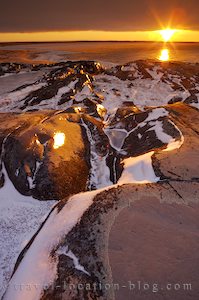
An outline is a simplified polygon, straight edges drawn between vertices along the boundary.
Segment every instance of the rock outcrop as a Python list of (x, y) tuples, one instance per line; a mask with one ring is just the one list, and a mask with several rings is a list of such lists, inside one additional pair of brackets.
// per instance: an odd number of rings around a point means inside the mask
[[(160, 227), (158, 231), (149, 234), (157, 247), (170, 247), (167, 243), (163, 246), (158, 243), (161, 239), (161, 223), (166, 221), (162, 219), (167, 212), (168, 230), (164, 227), (163, 235), (167, 237), (170, 229), (177, 230), (173, 220), (178, 219), (178, 211), (181, 215), (181, 228), (179, 234), (189, 228), (190, 240), (195, 237), (196, 219), (191, 220), (190, 211), (194, 209), (198, 210), (198, 187), (199, 183), (197, 162), (199, 158), (198, 145), (198, 134), (197, 129), (198, 111), (184, 104), (173, 104), (164, 108), (169, 111), (170, 121), (175, 121), (177, 125), (172, 131), (180, 139), (182, 134), (184, 138), (184, 142), (179, 149), (169, 149), (169, 145), (157, 144), (152, 160), (155, 173), (159, 175), (161, 179), (159, 183), (147, 184), (136, 184), (108, 187), (101, 191), (91, 191), (63, 199), (52, 210), (40, 229), (20, 255), (16, 265), (15, 272), (3, 299), (9, 299), (13, 294), (13, 286), (18, 286), (22, 280), (25, 286), (30, 282), (41, 285), (37, 292), (26, 289), (14, 291), (16, 299), (22, 295), (34, 299), (115, 299), (132, 298), (132, 292), (127, 288), (121, 288), (122, 282), (129, 276), (133, 276), (127, 281), (135, 280), (137, 275), (146, 274), (136, 280), (152, 280), (154, 275), (154, 281), (160, 279), (159, 285), (165, 284), (165, 281), (170, 279), (163, 274), (159, 268), (158, 279), (153, 272), (157, 272), (157, 263), (155, 258), (150, 258), (155, 266), (148, 267), (149, 259), (143, 255), (147, 251), (140, 249), (139, 257), (136, 256), (135, 251), (113, 241), (122, 239), (123, 234), (127, 239), (127, 244), (138, 245), (141, 237), (137, 235), (135, 240), (123, 226), (118, 228), (120, 220), (124, 222), (121, 211), (125, 208), (127, 225), (131, 221), (130, 212), (133, 213), (133, 209), (146, 210), (145, 214), (136, 226), (140, 226), (147, 223), (151, 206), (158, 212), (154, 203), (156, 203), (163, 217), (159, 216), (158, 222), (156, 217), (148, 222), (154, 222), (154, 228)], [(181, 260), (177, 270), (173, 269), (172, 282), (195, 280), (191, 285), (196, 286), (197, 264), (198, 256), (195, 251), (191, 270), (179, 277), (180, 271), (184, 272), (186, 261), (189, 257), (191, 249), (182, 242), (183, 234), (179, 244), (173, 244), (173, 252), (162, 253), (161, 258), (167, 261), (177, 260), (179, 249), (183, 249), (184, 256)], [(197, 299), (197, 289), (192, 291), (182, 291), (177, 294), (173, 290), (170, 294), (177, 299)], [(130, 259), (136, 265), (135, 257), (143, 262), (134, 270), (132, 266), (127, 272), (121, 268), (126, 267), (125, 263)], [(146, 299), (150, 295), (153, 300), (153, 293), (149, 291), (147, 293), (137, 290), (135, 294), (136, 299)], [(141, 120), (140, 124), (151, 116), (157, 116), (157, 111), (150, 110), (147, 115), (133, 116)], [(129, 124), (130, 130), (133, 126), (133, 121), (127, 123), (128, 116), (115, 124), (116, 128)], [(117, 248), (122, 249), (120, 253), (125, 259), (120, 257), (121, 261), (118, 261)], [(120, 284), (120, 290), (114, 289), (114, 283)], [(31, 269), (30, 274), (25, 274), (28, 264)], [(161, 295), (168, 296), (167, 290), (161, 291)], [(165, 270), (163, 260), (160, 264), (160, 269)], [(34, 258), (34, 264), (29, 264), (31, 257)], [(141, 233), (145, 234), (146, 229), (142, 227)], [(171, 267), (167, 265), (167, 275)], [(34, 277), (35, 272), (38, 273), (38, 279)], [(40, 260), (44, 266), (40, 269)], [(171, 216), (171, 222), (168, 218), (169, 212)], [(162, 122), (166, 117), (160, 117)], [(192, 126), (192, 117), (195, 121)], [(116, 220), (116, 225), (112, 226)], [(154, 297), (158, 295), (158, 291)]]
[[(124, 110), (121, 117), (104, 124), (98, 114), (96, 118), (80, 111), (69, 113), (57, 111), (55, 112), (43, 112), (43, 114), (35, 112), (18, 115), (2, 114), (3, 121), (1, 125), (2, 155), (1, 164), (3, 164), (10, 179), (18, 191), (22, 194), (28, 196), (32, 195), (34, 198), (42, 200), (59, 200), (82, 191), (97, 189), (117, 182), (123, 171), (123, 161), (131, 157), (136, 157), (151, 151), (159, 151), (168, 148), (171, 143), (182, 145), (183, 139), (182, 133), (170, 119), (168, 111), (163, 108), (156, 108), (134, 113)], [(1, 186), (3, 186), (3, 173), (1, 176)]]
[[(26, 204), (25, 215), (34, 210), (34, 201), (38, 211), (44, 202), (48, 207), (47, 214), (43, 220), (36, 219), (21, 251), (16, 247), (18, 259), (12, 262), (9, 284), (2, 298), (6, 300), (16, 299), (132, 299), (132, 290), (121, 288), (124, 281), (138, 280), (146, 281), (161, 280), (164, 285), (171, 271), (172, 283), (191, 280), (195, 288), (198, 276), (198, 253), (183, 241), (183, 237), (189, 243), (198, 237), (198, 224), (196, 216), (198, 209), (198, 187), (199, 183), (198, 166), (199, 157), (198, 146), (199, 123), (198, 102), (199, 88), (198, 65), (179, 63), (164, 63), (149, 61), (140, 61), (107, 69), (95, 62), (78, 61), (50, 65), (22, 66), (23, 70), (46, 70), (44, 76), (33, 83), (21, 86), (0, 97), (3, 102), (0, 117), (0, 147), (1, 151), (0, 197), (4, 206), (9, 193), (14, 197), (9, 203), (19, 203), (20, 207)], [(155, 295), (149, 291), (140, 294), (140, 290), (135, 291), (135, 299), (153, 299), (157, 295), (161, 299), (197, 300), (198, 295), (197, 288), (186, 293), (173, 291), (168, 295), (167, 290), (159, 289)], [(1, 69), (2, 75), (21, 71), (18, 65), (5, 64)], [(131, 235), (126, 225), (133, 231), (131, 213), (135, 213), (137, 224), (136, 231)], [(164, 248), (162, 254), (158, 252), (158, 261), (151, 254), (155, 246)], [(138, 247), (146, 245), (140, 236), (142, 232), (146, 239), (146, 244), (150, 251)], [(164, 261), (176, 264), (178, 268), (164, 265)], [(120, 285), (120, 290), (115, 290), (114, 281)], [(25, 227), (19, 227), (17, 234), (21, 234)], [(178, 264), (178, 254), (181, 250), (185, 256), (179, 255), (180, 264)], [(191, 267), (188, 261), (193, 252)], [(173, 241), (179, 235), (179, 243)], [(148, 233), (154, 243), (147, 239)], [(150, 252), (149, 258), (143, 256)], [(124, 268), (128, 269), (122, 274)]]

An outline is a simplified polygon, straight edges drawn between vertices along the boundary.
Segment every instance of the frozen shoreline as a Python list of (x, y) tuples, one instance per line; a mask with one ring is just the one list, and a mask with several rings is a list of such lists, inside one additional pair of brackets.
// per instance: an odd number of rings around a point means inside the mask
[[(181, 127), (186, 131), (189, 126), (182, 125), (175, 116), (179, 114), (186, 124), (186, 110), (197, 120), (198, 110), (191, 106), (198, 106), (199, 86), (197, 71), (192, 65), (186, 64), (182, 73), (180, 64), (169, 64), (168, 68), (157, 62), (144, 61), (104, 69), (99, 63), (91, 62), (64, 63), (50, 68), (42, 65), (38, 68), (45, 68), (45, 75), (25, 86), (20, 86), (12, 92), (0, 95), (1, 99), (8, 102), (2, 109), (2, 135), (19, 124), (23, 127), (19, 132), (11, 131), (11, 137), (3, 147), (2, 163), (5, 180), (4, 186), (0, 190), (2, 201), (2, 222), (12, 222), (17, 229), (16, 234), (12, 229), (2, 256), (5, 257), (6, 247), (11, 248), (9, 264), (4, 258), (10, 270), (5, 274), (10, 274), (21, 248), (26, 245), (28, 238), (36, 232), (44, 217), (55, 201), (41, 202), (29, 196), (22, 196), (16, 189), (24, 189), (30, 196), (37, 189), (37, 196), (43, 198), (43, 190), (49, 190), (49, 180), (55, 173), (39, 173), (46, 168), (58, 166), (58, 182), (62, 189), (69, 181), (76, 180), (86, 159), (89, 169), (82, 176), (85, 183), (81, 190), (92, 188), (96, 191), (88, 191), (71, 196), (60, 198), (57, 206), (50, 215), (25, 254), (11, 280), (4, 299), (40, 299), (44, 285), (53, 285), (60, 271), (58, 262), (65, 256), (72, 264), (69, 270), (66, 262), (66, 273), (72, 271), (78, 280), (80, 275), (93, 281), (94, 273), (81, 249), (77, 246), (76, 242), (84, 243), (81, 233), (81, 222), (86, 223), (93, 217), (92, 210), (96, 210), (96, 216), (104, 216), (103, 208), (105, 211), (115, 206), (114, 193), (120, 193), (121, 185), (127, 185), (133, 189), (132, 200), (143, 193), (149, 188), (159, 195), (159, 179), (166, 189), (175, 194), (175, 190), (171, 188), (168, 175), (163, 175), (172, 165), (162, 171), (160, 167), (164, 160), (157, 160), (158, 155), (168, 158), (176, 157), (188, 153), (186, 139)], [(13, 286), (21, 283), (28, 285), (30, 283), (40, 287), (35, 290), (13, 290)], [(21, 218), (21, 212), (27, 220), (31, 219), (28, 225), (24, 222), (18, 227), (18, 217)], [(65, 167), (64, 172), (68, 172), (69, 177), (61, 181), (61, 173), (64, 161)], [(12, 148), (19, 144), (11, 157), (3, 150)], [(23, 70), (17, 74), (0, 78), (4, 80), (10, 77), (24, 75)], [(75, 155), (80, 159), (76, 167), (69, 163), (74, 161)], [(46, 180), (46, 186), (38, 186), (43, 175)], [(167, 104), (176, 97), (182, 97), (176, 104)], [(65, 138), (55, 144), (55, 134)], [(25, 167), (21, 162), (21, 157), (27, 158)], [(27, 74), (35, 74), (35, 70), (29, 70)], [(4, 226), (3, 239), (8, 225)], [(178, 196), (176, 202), (182, 201), (179, 195)], [(7, 281), (2, 275), (3, 284)], [(98, 280), (104, 271), (103, 267), (100, 274)], [(100, 258), (93, 256), (94, 261)], [(26, 112), (29, 110), (37, 110), (34, 112)], [(184, 176), (184, 170), (179, 174)], [(193, 146), (190, 150), (195, 153)], [(11, 168), (10, 158), (13, 162)], [(20, 213), (15, 215), (17, 209)], [(192, 67), (193, 73), (189, 74)], [(100, 203), (96, 202), (99, 197)]]

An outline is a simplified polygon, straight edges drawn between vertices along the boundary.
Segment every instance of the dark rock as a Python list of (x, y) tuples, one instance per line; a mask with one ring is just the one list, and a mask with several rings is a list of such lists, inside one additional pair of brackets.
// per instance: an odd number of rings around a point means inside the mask
[(183, 100), (182, 97), (174, 96), (176, 97), (174, 97), (170, 100), (169, 100), (168, 104), (173, 104), (179, 102), (181, 102)]
[[(67, 121), (68, 114), (62, 114), (63, 121), (58, 115), (37, 125), (33, 124), (24, 126), (14, 133), (8, 136), (5, 143), (3, 160), (9, 177), (15, 187), (21, 194), (28, 195), (32, 195), (36, 198), (41, 200), (54, 199), (61, 199), (70, 194), (77, 193), (86, 189), (89, 171), (87, 161), (87, 151), (84, 144), (86, 136), (84, 136), (84, 140), (81, 126), (77, 123)], [(58, 133), (58, 139), (56, 143), (56, 133)], [(62, 135), (59, 137), (59, 132)]]
[(193, 103), (198, 103), (198, 99), (196, 95), (192, 94), (194, 95), (191, 95), (184, 100), (184, 103), (188, 104)]

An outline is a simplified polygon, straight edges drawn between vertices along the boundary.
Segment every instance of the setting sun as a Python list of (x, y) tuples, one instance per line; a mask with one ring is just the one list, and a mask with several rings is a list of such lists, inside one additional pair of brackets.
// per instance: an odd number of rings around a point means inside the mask
[(164, 41), (166, 42), (170, 41), (172, 37), (176, 31), (175, 29), (166, 29), (164, 30), (160, 30), (160, 33)]

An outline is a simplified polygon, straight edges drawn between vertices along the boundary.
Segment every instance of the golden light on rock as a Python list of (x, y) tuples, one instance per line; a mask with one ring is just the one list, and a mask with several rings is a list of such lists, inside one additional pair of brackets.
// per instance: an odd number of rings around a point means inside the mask
[(76, 113), (81, 113), (82, 109), (81, 107), (74, 107), (75, 114)]
[(169, 50), (167, 49), (162, 49), (159, 57), (157, 58), (161, 61), (169, 61), (170, 57), (169, 56)]
[(57, 149), (64, 145), (65, 141), (65, 134), (61, 132), (57, 132), (56, 134), (55, 132), (53, 139), (54, 137), (54, 141), (53, 148), (56, 149)]
[(36, 138), (36, 143), (39, 147), (41, 145), (40, 141), (37, 139)]
[(177, 30), (176, 29), (172, 29), (166, 28), (168, 29), (161, 30), (159, 31), (161, 35), (164, 42), (166, 42), (170, 41), (173, 36)]
[(104, 117), (105, 113), (106, 115), (106, 110), (103, 105), (99, 104), (97, 104), (97, 111), (99, 115), (99, 116)]

